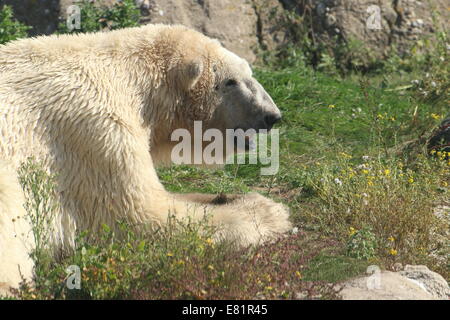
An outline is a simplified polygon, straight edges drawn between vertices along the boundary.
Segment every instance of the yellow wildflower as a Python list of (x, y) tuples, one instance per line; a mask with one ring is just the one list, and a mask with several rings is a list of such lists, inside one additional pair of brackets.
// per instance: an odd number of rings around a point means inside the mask
[(396, 249), (390, 249), (389, 252), (389, 254), (393, 256), (397, 255), (397, 253), (398, 253)]
[(434, 113), (432, 113), (431, 116), (433, 119), (438, 120), (442, 118), (442, 116)]

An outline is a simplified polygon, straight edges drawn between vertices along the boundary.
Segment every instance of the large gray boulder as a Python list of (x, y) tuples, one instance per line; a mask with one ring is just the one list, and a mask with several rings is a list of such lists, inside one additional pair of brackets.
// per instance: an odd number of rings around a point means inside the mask
[(143, 19), (143, 23), (173, 23), (182, 24), (200, 31), (211, 37), (218, 39), (223, 45), (237, 54), (251, 61), (255, 61), (255, 54), (254, 52), (258, 45), (257, 30), (257, 17), (252, 2), (247, 0), (199, 0), (195, 1), (177, 0), (142, 0), (141, 7), (147, 9), (146, 14)]
[[(394, 44), (400, 52), (406, 52), (421, 37), (435, 31), (435, 27), (432, 18), (432, 13), (437, 12), (443, 15), (442, 24), (449, 19), (448, 0), (419, 1), (411, 0), (219, 0), (136, 0), (142, 11), (142, 23), (174, 23), (187, 25), (219, 40), (229, 49), (253, 62), (257, 57), (256, 52), (262, 49), (272, 50), (285, 45), (292, 41), (292, 35), (282, 23), (286, 21), (286, 12), (295, 11), (305, 16), (305, 20), (311, 19), (315, 43), (324, 43), (331, 49), (335, 40), (347, 42), (353, 39), (359, 40), (370, 57), (385, 57)], [(71, 0), (0, 0), (0, 5), (5, 4), (12, 5), (19, 20), (31, 26), (30, 35), (49, 34), (55, 31), (61, 18), (65, 18), (67, 7), (77, 1)], [(378, 13), (369, 7), (376, 5), (379, 9), (379, 28), (377, 28)], [(109, 5), (116, 0), (96, 0)]]
[(403, 271), (400, 271), (400, 275), (414, 281), (420, 285), (431, 295), (435, 298), (445, 300), (450, 299), (450, 290), (449, 286), (447, 282), (442, 276), (437, 273), (430, 270), (425, 266), (421, 265), (406, 265)]
[(344, 300), (446, 300), (450, 299), (450, 288), (446, 280), (438, 274), (429, 270), (426, 266), (417, 266), (407, 265), (403, 271), (396, 272), (386, 271), (380, 271), (368, 276), (352, 279), (344, 283), (342, 287), (341, 295)]
[[(358, 40), (367, 51), (368, 55), (375, 57), (384, 57), (389, 53), (389, 49), (395, 46), (400, 54), (408, 52), (419, 39), (436, 31), (436, 24), (443, 30), (448, 29), (448, 23), (449, 13), (448, 8), (449, 4), (448, 0), (419, 1), (414, 0), (293, 0), (280, 0), (284, 5), (286, 9), (295, 10), (299, 13), (312, 17), (314, 31), (316, 32), (316, 41), (330, 44), (335, 39), (346, 42)], [(442, 16), (433, 22), (434, 13)]]

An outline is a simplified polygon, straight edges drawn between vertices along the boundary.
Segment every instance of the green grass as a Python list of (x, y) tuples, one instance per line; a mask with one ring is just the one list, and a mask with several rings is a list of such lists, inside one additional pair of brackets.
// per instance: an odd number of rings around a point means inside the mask
[(368, 261), (351, 258), (342, 254), (332, 254), (322, 253), (312, 260), (307, 271), (304, 276), (304, 280), (315, 281), (337, 282), (346, 280), (364, 274), (367, 268), (370, 264)]

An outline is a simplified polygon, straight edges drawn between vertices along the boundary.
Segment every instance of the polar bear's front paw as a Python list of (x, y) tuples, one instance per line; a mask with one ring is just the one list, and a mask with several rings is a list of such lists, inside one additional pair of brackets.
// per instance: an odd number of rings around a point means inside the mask
[(290, 230), (292, 227), (289, 221), (289, 210), (282, 204), (276, 202), (257, 193), (251, 193), (243, 196), (233, 197), (233, 200), (225, 204), (214, 206), (215, 214), (215, 219), (222, 228), (220, 235), (226, 238), (234, 238), (244, 245), (260, 243), (271, 239)]

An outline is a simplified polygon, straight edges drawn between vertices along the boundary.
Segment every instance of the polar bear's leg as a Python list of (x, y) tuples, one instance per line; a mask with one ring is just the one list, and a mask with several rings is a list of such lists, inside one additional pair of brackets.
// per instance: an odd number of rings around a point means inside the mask
[(134, 156), (123, 162), (128, 168), (122, 167), (121, 172), (128, 173), (121, 177), (125, 192), (123, 199), (133, 199), (133, 213), (128, 218), (132, 216), (135, 222), (155, 222), (163, 224), (168, 221), (169, 216), (175, 215), (178, 220), (200, 221), (204, 219), (206, 215), (211, 223), (219, 228), (217, 238), (235, 239), (244, 245), (258, 243), (289, 230), (291, 226), (288, 211), (284, 205), (275, 202), (256, 193), (245, 195), (233, 196), (231, 201), (223, 203), (219, 200), (209, 201), (208, 197), (195, 195), (182, 195), (172, 194), (166, 191), (160, 181), (152, 164), (152, 160), (149, 153), (128, 152)]
[(0, 296), (5, 295), (10, 295), (10, 288), (17, 288), (22, 280), (31, 280), (33, 269), (33, 263), (28, 253), (33, 249), (33, 245), (31, 227), (26, 217), (26, 212), (23, 206), (24, 202), (24, 196), (13, 170), (4, 163), (0, 161)]
[[(131, 224), (150, 223), (155, 222), (161, 224), (166, 223), (170, 215), (175, 215), (178, 220), (201, 221), (207, 215), (213, 225), (219, 227), (218, 238), (236, 239), (243, 244), (253, 244), (266, 240), (271, 237), (288, 231), (291, 226), (288, 217), (288, 211), (285, 206), (255, 193), (233, 197), (232, 201), (224, 203), (217, 201), (208, 201), (207, 197), (171, 194), (165, 190), (158, 177), (150, 154), (146, 148), (147, 140), (122, 132), (122, 139), (115, 139), (122, 142), (120, 154), (126, 156), (123, 160), (112, 157), (105, 157), (103, 163), (108, 163), (108, 166), (96, 167), (96, 172), (90, 175), (103, 175), (98, 181), (116, 181), (111, 186), (116, 188), (114, 198), (105, 199), (104, 203), (111, 202), (103, 208), (116, 210), (116, 213), (111, 215), (112, 210), (106, 210), (100, 215), (97, 207), (96, 217), (104, 217), (101, 222), (109, 224), (107, 219), (120, 217), (122, 211), (126, 212), (125, 217)], [(74, 185), (80, 190), (89, 190), (89, 195), (99, 198), (106, 193), (104, 188), (96, 190), (92, 185), (78, 187), (91, 179), (80, 174), (84, 172), (91, 172), (86, 168), (70, 166), (70, 170), (76, 170), (78, 180)], [(78, 203), (83, 206), (87, 206), (91, 201), (80, 195)], [(92, 212), (94, 208), (86, 207), (81, 210), (87, 212)], [(73, 191), (70, 196), (74, 197), (77, 193)], [(98, 157), (99, 152), (91, 152)], [(115, 176), (111, 178), (111, 172), (114, 172)], [(127, 204), (126, 206), (117, 205), (122, 203)], [(107, 193), (113, 193), (110, 189)], [(128, 141), (124, 145), (123, 141)]]
[(190, 204), (190, 215), (198, 216), (204, 213), (210, 214), (213, 225), (219, 227), (215, 238), (220, 239), (237, 240), (241, 245), (257, 244), (275, 237), (288, 231), (291, 229), (288, 210), (283, 204), (277, 203), (257, 193), (251, 193), (244, 195), (233, 195), (229, 196), (225, 195), (216, 196), (199, 194), (193, 194), (175, 195), (178, 199), (183, 200)]

